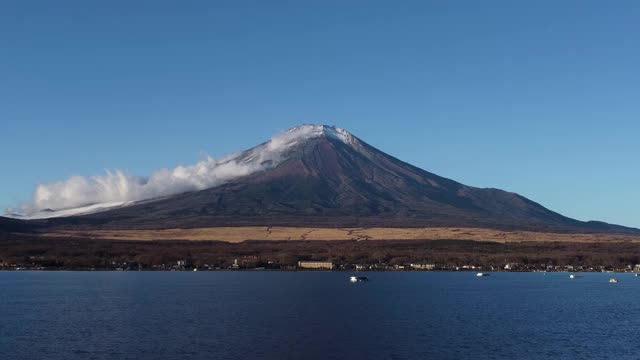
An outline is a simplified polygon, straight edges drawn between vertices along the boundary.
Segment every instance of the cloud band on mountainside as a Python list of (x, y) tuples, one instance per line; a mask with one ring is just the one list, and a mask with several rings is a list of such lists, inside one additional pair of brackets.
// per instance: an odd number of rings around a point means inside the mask
[[(47, 209), (51, 209), (56, 211), (104, 203), (123, 203), (173, 195), (185, 192), (202, 190), (220, 185), (230, 180), (272, 167), (282, 161), (284, 150), (299, 141), (320, 135), (327, 131), (327, 127), (314, 125), (304, 125), (291, 129), (248, 151), (217, 160), (209, 157), (192, 165), (159, 170), (146, 177), (133, 176), (119, 170), (107, 171), (105, 175), (97, 176), (73, 176), (63, 181), (38, 185), (30, 202), (22, 205), (19, 211), (25, 214)], [(343, 130), (333, 128), (331, 131), (345, 137), (347, 133)]]

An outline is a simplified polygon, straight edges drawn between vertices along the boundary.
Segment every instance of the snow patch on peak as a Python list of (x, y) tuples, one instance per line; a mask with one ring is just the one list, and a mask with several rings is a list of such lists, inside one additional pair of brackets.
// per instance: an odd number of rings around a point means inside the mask
[(356, 143), (355, 138), (355, 137), (345, 130), (344, 129), (333, 126), (334, 127), (325, 127), (324, 130), (325, 135), (339, 140), (346, 144), (354, 145)]
[(273, 143), (273, 147), (276, 148), (282, 145), (291, 145), (310, 139), (324, 136), (330, 138), (336, 139), (346, 144), (355, 144), (355, 137), (345, 130), (336, 126), (318, 125), (303, 125), (294, 127), (279, 135), (271, 139), (271, 143)]

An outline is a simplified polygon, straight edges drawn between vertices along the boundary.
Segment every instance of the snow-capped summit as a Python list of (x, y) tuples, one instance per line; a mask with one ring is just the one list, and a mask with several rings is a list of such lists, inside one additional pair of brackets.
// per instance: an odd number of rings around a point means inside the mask
[(284, 150), (285, 148), (309, 139), (317, 138), (322, 136), (338, 140), (346, 144), (354, 144), (356, 141), (355, 137), (345, 130), (334, 126), (322, 125), (302, 125), (291, 128), (285, 132), (273, 137), (267, 144), (269, 150)]

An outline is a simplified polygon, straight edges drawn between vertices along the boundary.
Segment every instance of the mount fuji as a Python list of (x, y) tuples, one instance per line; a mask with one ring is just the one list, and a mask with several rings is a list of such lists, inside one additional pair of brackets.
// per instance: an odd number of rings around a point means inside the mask
[(640, 234), (640, 230), (593, 221), (584, 222), (566, 217), (518, 194), (497, 189), (468, 186), (423, 170), (384, 153), (343, 129), (324, 125), (303, 125), (291, 129), (253, 148), (220, 160), (207, 159), (195, 165), (157, 172), (147, 178), (130, 177), (118, 172), (103, 178), (77, 179), (38, 188), (33, 212), (23, 216), (14, 216), (42, 226), (65, 229), (157, 229), (237, 226), (370, 227), (464, 227), (551, 232), (627, 233)]

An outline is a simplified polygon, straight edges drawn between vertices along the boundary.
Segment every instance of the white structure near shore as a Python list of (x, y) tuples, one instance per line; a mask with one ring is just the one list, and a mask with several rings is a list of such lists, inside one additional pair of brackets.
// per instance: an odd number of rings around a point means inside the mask
[(320, 261), (298, 261), (298, 267), (304, 269), (324, 269), (331, 270), (334, 268), (334, 264), (332, 262)]

